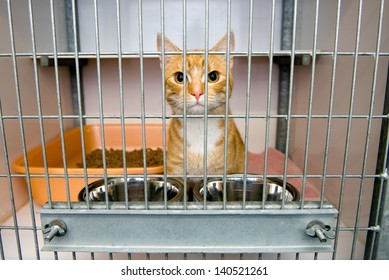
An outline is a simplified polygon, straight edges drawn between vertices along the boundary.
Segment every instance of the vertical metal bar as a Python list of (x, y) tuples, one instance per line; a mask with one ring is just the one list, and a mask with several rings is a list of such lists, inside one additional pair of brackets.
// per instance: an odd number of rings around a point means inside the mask
[[(387, 118), (382, 118), (380, 137), (378, 151), (376, 169), (375, 173), (380, 175), (380, 177), (375, 179), (369, 220), (369, 227), (375, 227), (382, 223), (382, 219), (384, 211), (383, 205), (385, 198), (385, 191), (387, 195), (388, 192), (384, 190), (384, 184), (388, 179), (387, 166), (388, 168), (389, 139), (389, 122)], [(380, 234), (375, 231), (368, 231), (364, 256), (365, 259), (376, 259), (380, 252), (383, 252), (381, 245), (381, 241)], [(387, 67), (386, 84), (384, 103), (383, 110), (383, 115), (389, 115), (389, 67)]]
[[(74, 52), (77, 45), (78, 38), (77, 35), (77, 28), (74, 28), (74, 22), (77, 16), (74, 8), (73, 0), (65, 0), (65, 10), (66, 22), (67, 48), (67, 52), (72, 53)], [(75, 66), (69, 66), (70, 77), (70, 81), (72, 97), (73, 113), (75, 115), (80, 115), (84, 112), (83, 103), (82, 95), (80, 99), (79, 88), (80, 90), (79, 84), (79, 80), (77, 75), (79, 75), (78, 71)], [(83, 122), (79, 122), (84, 120), (79, 118), (74, 120), (74, 125), (77, 126), (83, 125)]]
[(376, 88), (378, 71), (379, 57), (381, 41), (382, 22), (383, 22), (384, 1), (382, 0), (380, 8), (379, 20), (377, 34), (376, 50), (374, 59), (374, 70), (372, 80), (372, 91), (370, 103), (367, 132), (366, 137), (364, 152), (362, 171), (362, 175), (360, 185), (359, 197), (355, 221), (353, 241), (351, 255), (352, 260), (355, 255), (357, 235), (358, 231), (359, 222), (362, 203), (362, 197), (364, 189), (364, 184), (366, 173), (368, 155), (372, 123), (372, 118), (374, 110), (375, 99), (376, 93)]
[(335, 32), (334, 49), (332, 60), (332, 70), (331, 85), (329, 101), (329, 106), (327, 126), (324, 157), (323, 168), (323, 172), (321, 190), (320, 206), (322, 209), (324, 202), (324, 197), (325, 187), (327, 175), (327, 169), (329, 152), (332, 123), (333, 108), (333, 104), (335, 89), (335, 83), (337, 66), (338, 50), (339, 35), (340, 23), (340, 19), (342, 0), (338, 0)]
[(34, 206), (32, 195), (29, 166), (28, 161), (24, 128), (23, 118), (20, 89), (18, 70), (16, 55), (15, 43), (13, 22), (11, 2), (10, 0), (7, 0), (8, 17), (9, 29), (10, 33), (11, 51), (11, 55), (13, 67), (13, 72), (15, 87), (17, 106), (19, 125), (20, 130), (22, 147), (24, 162), (26, 173), (26, 178), (28, 190), (29, 203), (30, 209), (30, 214), (32, 223), (33, 233), (35, 248), (36, 259), (40, 259), (39, 246), (38, 247), (37, 231)]
[(183, 74), (184, 78), (183, 83), (183, 94), (184, 98), (183, 103), (183, 140), (183, 169), (184, 191), (184, 209), (187, 209), (187, 106), (186, 97), (187, 91), (186, 86), (187, 76), (186, 78), (187, 72), (186, 58), (187, 46), (187, 21), (186, 0), (183, 0)]
[(251, 80), (252, 57), (252, 53), (253, 19), (253, 0), (250, 0), (249, 11), (249, 28), (248, 51), (248, 65), (247, 88), (246, 100), (245, 117), (245, 141), (244, 162), (243, 183), (244, 181), (243, 188), (243, 195), (242, 208), (245, 209), (246, 207), (246, 200), (247, 182), (246, 184), (247, 176), (247, 160), (249, 140), (249, 125), (250, 117), (249, 119), (250, 107), (250, 102)]
[(22, 258), (22, 254), (20, 236), (18, 223), (17, 212), (15, 204), (15, 199), (13, 189), (13, 185), (11, 177), (11, 172), (9, 160), (8, 149), (6, 138), (3, 115), (2, 111), (2, 107), (1, 98), (0, 101), (0, 129), (2, 140), (3, 146), (4, 160), (6, 171), (8, 183), (8, 187), (10, 198), (13, 222), (15, 230), (16, 247), (17, 247), (18, 258), (21, 260)]
[[(97, 0), (94, 0), (94, 21), (95, 33), (96, 55), (97, 78), (98, 86), (99, 108), (99, 116), (101, 136), (102, 150), (103, 165), (104, 179), (104, 184), (107, 185), (107, 168), (106, 164), (105, 139), (105, 135), (103, 109), (102, 85), (101, 76), (100, 40), (99, 28), (99, 24), (98, 5)], [(109, 209), (109, 201), (108, 192), (105, 192), (105, 198), (106, 208)]]
[[(274, 46), (275, 12), (275, 0), (272, 0), (271, 13), (270, 37), (269, 56), (269, 69), (268, 90), (267, 99), (266, 120), (265, 139), (264, 160), (263, 179), (265, 183), (267, 180), (267, 167), (269, 142), (270, 128), (270, 122), (271, 100), (272, 86), (273, 80), (272, 82), (273, 76), (273, 60)], [(264, 186), (262, 193), (262, 209), (265, 209), (266, 197), (266, 189)]]
[(125, 118), (124, 117), (125, 112), (124, 107), (124, 101), (125, 103), (123, 92), (123, 83), (122, 50), (121, 26), (121, 19), (120, 12), (121, 8), (120, 4), (120, 0), (116, 0), (116, 15), (117, 31), (118, 63), (119, 85), (120, 111), (121, 132), (122, 136), (122, 146), (123, 168), (124, 180), (125, 206), (127, 210), (129, 206), (128, 201), (127, 173), (126, 150)]
[[(208, 96), (209, 92), (208, 85), (208, 78), (207, 78), (209, 70), (208, 64), (209, 58), (209, 0), (205, 0), (205, 49), (204, 47), (205, 52), (204, 57), (205, 57), (204, 64), (205, 64), (204, 85), (205, 89), (204, 94), (205, 103), (204, 101), (204, 154), (203, 162), (204, 170), (204, 180), (203, 185), (207, 187), (207, 154), (208, 140), (207, 142), (208, 134)], [(207, 189), (208, 188), (204, 187), (203, 199), (204, 209), (208, 208), (207, 207)]]
[(149, 208), (148, 207), (147, 181), (147, 170), (146, 147), (146, 137), (145, 108), (145, 104), (144, 81), (144, 72), (143, 49), (143, 21), (142, 14), (143, 16), (142, 9), (142, 0), (138, 0), (138, 13), (139, 35), (139, 48), (140, 70), (140, 80), (141, 108), (141, 112), (142, 134), (143, 160), (144, 176), (144, 185), (145, 209)]
[(381, 209), (379, 217), (379, 222), (381, 230), (378, 232), (376, 241), (374, 245), (374, 254), (372, 258), (382, 260), (389, 260), (389, 236), (388, 232), (389, 226), (389, 219), (387, 214), (389, 206), (389, 181), (386, 173), (386, 178), (383, 183), (384, 185), (382, 189), (382, 194)]
[[(292, 46), (292, 41), (294, 6), (294, 0), (282, 0), (282, 13), (281, 46), (281, 50), (291, 50)], [(278, 115), (286, 115), (288, 111), (290, 82), (290, 66), (281, 64), (279, 67), (279, 83), (278, 106)], [(286, 148), (287, 118), (278, 118), (277, 121), (276, 149), (284, 153)]]
[(165, 76), (165, 7), (164, 0), (161, 0), (160, 2), (161, 32), (161, 58), (162, 80), (162, 136), (163, 136), (162, 140), (163, 148), (163, 169), (164, 191), (164, 203), (165, 211), (167, 208), (168, 195), (167, 192), (167, 170), (166, 149), (167, 145), (166, 128), (166, 99)]
[(285, 205), (286, 186), (287, 176), (288, 160), (289, 148), (290, 130), (291, 122), (292, 100), (293, 93), (294, 75), (295, 48), (296, 33), (297, 17), (297, 9), (298, 1), (296, 0), (294, 1), (293, 18), (292, 39), (291, 52), (291, 63), (290, 67), (289, 86), (288, 103), (286, 135), (285, 156), (284, 165), (283, 184), (283, 188), (281, 208), (284, 209)]
[[(279, 67), (279, 84), (278, 89), (279, 87), (278, 100), (278, 110), (277, 114), (281, 116), (285, 116), (287, 111), (287, 106), (289, 97), (288, 94), (289, 84), (290, 70), (290, 66), (282, 63)], [(287, 122), (285, 117), (277, 118), (277, 122), (276, 149), (281, 152), (285, 154), (286, 136), (286, 126)]]
[(310, 86), (309, 107), (308, 111), (308, 115), (306, 137), (305, 145), (306, 143), (304, 159), (303, 176), (302, 188), (301, 199), (301, 209), (304, 209), (305, 195), (307, 175), (308, 162), (309, 148), (311, 131), (312, 113), (312, 109), (314, 89), (315, 77), (316, 64), (317, 42), (318, 32), (319, 12), (320, 0), (316, 0), (315, 7), (315, 12), (314, 35), (313, 41), (312, 60), (312, 66)]
[[(78, 123), (80, 127), (81, 147), (82, 161), (83, 165), (84, 181), (85, 186), (89, 185), (88, 184), (88, 178), (86, 162), (86, 156), (85, 139), (83, 126), (84, 120), (82, 116), (83, 110), (83, 102), (81, 86), (81, 78), (79, 58), (78, 34), (77, 21), (77, 8), (75, 0), (72, 0), (72, 14), (73, 34), (74, 50), (73, 48), (75, 59), (75, 71), (76, 89), (78, 102), (78, 116), (79, 120)], [(86, 204), (88, 209), (90, 209), (90, 204), (89, 199), (86, 199)], [(85, 188), (86, 197), (89, 198), (89, 189)]]
[[(67, 51), (70, 52), (74, 52), (75, 43), (74, 40), (75, 36), (74, 36), (73, 17), (73, 12), (72, 1), (74, 0), (65, 0), (65, 8), (66, 24), (67, 44)], [(75, 113), (78, 109), (78, 105), (77, 100), (78, 102), (77, 96), (73, 96), (76, 97), (72, 100), (76, 101), (73, 108)]]
[[(50, 5), (51, 25), (52, 31), (53, 49), (54, 63), (54, 67), (56, 86), (56, 93), (58, 104), (58, 115), (60, 130), (60, 134), (62, 154), (62, 158), (64, 169), (64, 176), (66, 189), (67, 203), (69, 210), (71, 207), (70, 197), (69, 180), (67, 168), (66, 149), (64, 139), (63, 115), (62, 112), (62, 102), (60, 89), (59, 68), (58, 62), (57, 41), (56, 24), (55, 20), (54, 5), (54, 1), (50, 0)], [(37, 245), (37, 251), (39, 249)], [(58, 257), (57, 254), (54, 256)]]
[[(363, 0), (359, 0), (357, 28), (354, 59), (351, 95), (350, 99), (349, 108), (348, 121), (346, 137), (345, 149), (343, 161), (342, 177), (341, 182), (341, 186), (338, 211), (338, 216), (336, 228), (339, 229), (342, 215), (344, 194), (347, 169), (348, 158), (351, 133), (352, 117), (353, 113), (354, 101), (356, 85), (357, 74), (359, 53), (360, 39), (360, 34), (362, 18), (362, 12)], [(337, 238), (339, 234), (337, 230), (335, 238), (335, 243), (337, 243)], [(335, 250), (333, 254), (333, 259), (335, 259), (337, 251)]]
[[(75, 0), (71, 0), (72, 3), (69, 4), (70, 0), (66, 0), (67, 9), (66, 15), (68, 42), (68, 51), (74, 52), (75, 58), (75, 67), (70, 67), (70, 81), (72, 89), (73, 107), (73, 113), (79, 116), (78, 120), (75, 120), (75, 125), (79, 125), (81, 129), (82, 129), (85, 122), (82, 115), (85, 110), (84, 105), (84, 96), (80, 84), (82, 84), (82, 72), (80, 72), (81, 67), (78, 56), (79, 48), (78, 43), (80, 40), (78, 34), (77, 20), (78, 20), (77, 6), (76, 5)], [(83, 139), (84, 133), (82, 130), (81, 135), (81, 140)], [(87, 190), (85, 195), (88, 195), (89, 190)], [(86, 179), (86, 171), (84, 174)], [(84, 144), (83, 140), (81, 145)], [(85, 152), (83, 149), (83, 153)]]
[(52, 208), (52, 204), (51, 191), (48, 169), (46, 150), (45, 140), (44, 133), (44, 128), (42, 114), (42, 108), (41, 104), (42, 104), (40, 93), (39, 75), (38, 73), (36, 48), (35, 35), (35, 31), (32, 0), (29, 0), (29, 12), (30, 28), (32, 48), (33, 64), (34, 71), (35, 89), (37, 101), (38, 116), (40, 132), (42, 148), (42, 152), (44, 172), (45, 176), (46, 188), (48, 199), (48, 204), (49, 208)]
[(224, 134), (224, 159), (223, 182), (223, 209), (226, 209), (227, 195), (227, 174), (228, 140), (229, 115), (229, 98), (230, 86), (229, 81), (231, 73), (230, 72), (230, 62), (231, 40), (231, 0), (227, 0), (227, 39), (226, 62), (226, 92), (227, 96), (226, 101), (226, 107), (224, 119), (225, 119)]
[(58, 115), (60, 130), (60, 134), (62, 154), (62, 158), (64, 169), (64, 175), (66, 190), (67, 204), (69, 209), (71, 208), (70, 197), (69, 183), (68, 176), (67, 164), (66, 153), (66, 149), (64, 141), (64, 127), (63, 122), (62, 105), (60, 88), (59, 71), (58, 61), (57, 44), (57, 39), (54, 8), (54, 4), (53, 0), (50, 0), (50, 7), (52, 35), (53, 45), (54, 67), (56, 87), (56, 93), (58, 104)]
[[(0, 231), (0, 260), (5, 260), (4, 248), (3, 245), (2, 239), (1, 228)], [(20, 256), (19, 254), (19, 258), (20, 260)]]

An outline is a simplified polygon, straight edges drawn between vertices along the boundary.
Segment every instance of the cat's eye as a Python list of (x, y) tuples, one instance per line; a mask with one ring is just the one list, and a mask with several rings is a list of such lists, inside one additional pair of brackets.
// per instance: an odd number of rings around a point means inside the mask
[(208, 76), (208, 80), (209, 82), (213, 82), (213, 83), (218, 81), (219, 77), (219, 75), (217, 71), (213, 71), (209, 73)]
[(184, 74), (182, 72), (179, 72), (175, 73), (175, 81), (178, 83), (183, 83), (184, 79)]

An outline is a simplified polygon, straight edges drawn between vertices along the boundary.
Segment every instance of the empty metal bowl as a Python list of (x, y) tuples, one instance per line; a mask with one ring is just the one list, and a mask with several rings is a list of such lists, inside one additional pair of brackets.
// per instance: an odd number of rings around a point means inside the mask
[[(285, 194), (284, 201), (294, 201), (299, 200), (299, 193), (293, 186), (287, 183), (285, 193), (283, 190), (283, 184), (282, 180), (274, 179), (268, 179), (265, 187), (266, 201), (282, 201), (283, 193)], [(243, 201), (244, 183), (242, 177), (235, 177), (231, 178), (227, 178), (226, 187), (226, 197), (227, 201)], [(262, 201), (264, 183), (262, 179), (258, 178), (247, 178), (246, 183), (246, 201)], [(223, 201), (223, 179), (211, 179), (207, 181), (206, 190), (206, 197), (207, 201)], [(193, 190), (193, 196), (195, 201), (204, 201), (204, 184), (202, 183), (196, 185)]]
[[(108, 192), (108, 201), (125, 201), (125, 187), (127, 186), (128, 201), (144, 201), (145, 197), (144, 178), (127, 178), (126, 183), (122, 177), (117, 178), (107, 178), (107, 187), (103, 178), (88, 185), (88, 199), (86, 196), (87, 194), (85, 188), (81, 190), (78, 196), (78, 201), (86, 201), (87, 199), (90, 201), (106, 201), (106, 192)], [(147, 197), (148, 201), (164, 201), (164, 181), (160, 178), (147, 178)], [(167, 196), (167, 200), (171, 202), (180, 201), (183, 196), (183, 184), (177, 180), (168, 178), (166, 182)]]

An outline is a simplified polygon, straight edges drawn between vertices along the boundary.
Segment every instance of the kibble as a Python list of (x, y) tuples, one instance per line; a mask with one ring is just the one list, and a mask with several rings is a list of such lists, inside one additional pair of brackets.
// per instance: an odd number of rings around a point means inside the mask
[[(107, 168), (123, 168), (123, 151), (120, 149), (105, 149), (105, 160)], [(126, 162), (127, 168), (136, 167), (143, 167), (144, 163), (143, 156), (143, 149), (136, 149), (132, 151), (126, 151)], [(154, 149), (148, 148), (146, 150), (146, 163), (147, 167), (152, 167), (159, 166), (163, 164), (163, 152), (161, 148)], [(96, 149), (86, 155), (86, 164), (87, 168), (103, 168), (103, 160), (102, 149)], [(78, 162), (77, 166), (83, 169), (83, 164)]]

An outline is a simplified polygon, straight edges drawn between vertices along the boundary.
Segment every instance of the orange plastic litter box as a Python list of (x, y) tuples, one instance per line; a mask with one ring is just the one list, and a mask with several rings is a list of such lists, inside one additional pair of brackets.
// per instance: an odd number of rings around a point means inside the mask
[[(71, 177), (73, 175), (84, 175), (84, 168), (78, 166), (82, 161), (82, 148), (80, 127), (64, 132), (64, 143), (66, 152), (67, 174), (69, 175), (68, 182), (71, 201), (77, 201), (78, 194), (85, 186), (85, 181), (83, 176), (77, 178)], [(65, 171), (63, 163), (61, 140), (59, 137), (46, 144), (47, 172), (49, 176), (50, 192), (52, 201), (67, 201)], [(30, 175), (42, 175), (39, 177), (30, 177), (33, 199), (42, 205), (48, 201), (48, 190), (46, 181), (42, 147), (40, 146), (27, 152), (29, 171)], [(96, 149), (102, 149), (101, 132), (100, 125), (84, 125), (84, 142), (86, 155)], [(119, 124), (105, 124), (104, 129), (105, 149), (122, 149), (122, 126)], [(142, 125), (138, 124), (130, 124), (125, 125), (126, 147), (126, 151), (142, 148)], [(145, 126), (146, 130), (146, 148), (162, 148), (162, 126), (157, 124), (149, 124)], [(17, 173), (26, 174), (23, 155), (13, 163), (13, 170)], [(127, 162), (127, 174), (143, 174), (143, 167), (131, 167), (129, 162)], [(159, 174), (163, 173), (163, 166), (147, 167), (147, 174)], [(87, 174), (92, 175), (104, 175), (104, 168), (87, 168)], [(124, 175), (123, 168), (107, 168), (107, 175)], [(88, 178), (88, 184), (89, 184), (101, 178)]]

